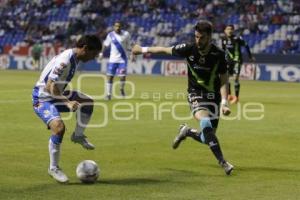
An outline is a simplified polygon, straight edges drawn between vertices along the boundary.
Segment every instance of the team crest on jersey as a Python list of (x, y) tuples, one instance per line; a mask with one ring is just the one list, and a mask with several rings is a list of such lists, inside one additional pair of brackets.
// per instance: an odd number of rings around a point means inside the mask
[(63, 72), (64, 68), (68, 67), (67, 66), (65, 63), (60, 63), (60, 64), (57, 68), (56, 66), (53, 72), (54, 74), (61, 75)]
[(202, 57), (202, 55), (199, 59), (199, 63), (202, 64), (206, 63), (205, 62), (205, 57)]
[(44, 110), (43, 114), (45, 118), (46, 118), (50, 116), (50, 111), (48, 110)]

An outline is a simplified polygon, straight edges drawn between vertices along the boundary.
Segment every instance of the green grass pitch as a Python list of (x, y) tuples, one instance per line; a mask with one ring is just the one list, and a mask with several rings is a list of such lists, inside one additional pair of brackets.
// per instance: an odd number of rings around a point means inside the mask
[[(96, 101), (99, 105), (95, 108), (92, 123), (97, 124), (104, 121), (104, 109), (102, 105), (107, 105), (108, 124), (103, 128), (88, 128), (85, 133), (96, 146), (95, 151), (87, 151), (77, 144), (71, 143), (70, 136), (74, 127), (75, 117), (66, 122), (67, 129), (62, 146), (61, 166), (70, 179), (70, 183), (66, 185), (58, 184), (47, 175), (48, 159), (48, 144), (49, 132), (33, 112), (31, 104), (31, 90), (39, 75), (39, 72), (15, 71), (0, 71), (0, 173), (0, 200), (13, 199), (61, 199), (66, 200), (70, 199), (141, 200), (195, 200), (207, 200), (211, 199), (222, 200), (266, 199), (271, 200), (293, 200), (300, 199), (300, 120), (299, 116), (300, 102), (299, 83), (262, 82), (242, 81), (241, 90), (241, 107), (250, 102), (261, 103), (264, 107), (264, 118), (258, 121), (248, 120), (241, 113), (237, 115), (237, 105), (232, 106), (232, 116), (239, 116), (238, 120), (221, 120), (217, 134), (226, 158), (236, 166), (232, 176), (226, 176), (207, 147), (188, 139), (176, 150), (171, 150), (171, 143), (177, 132), (179, 124), (186, 121), (173, 119), (169, 111), (161, 112), (161, 120), (155, 119), (153, 111), (164, 103), (164, 109), (171, 109), (173, 105), (178, 105), (174, 111), (177, 116), (183, 117), (189, 115), (189, 107), (179, 103), (185, 103), (185, 97), (175, 95), (186, 91), (186, 78), (154, 76), (129, 76), (128, 79), (135, 84), (134, 97), (128, 100)], [(92, 185), (81, 184), (76, 178), (75, 169), (78, 163), (85, 159), (93, 159), (100, 165), (101, 173), (99, 181)], [(82, 91), (93, 96), (103, 94), (104, 87), (103, 80), (96, 77), (83, 78)], [(134, 110), (139, 104), (147, 102), (156, 106), (141, 106), (138, 112), (117, 113), (118, 117), (133, 117), (132, 121), (116, 120), (111, 110), (120, 102), (127, 103), (120, 109), (129, 109), (130, 104)], [(187, 121), (191, 126), (198, 128), (196, 121), (192, 119)], [(73, 82), (74, 88), (78, 88), (76, 75)], [(248, 113), (250, 117), (261, 115), (256, 113)], [(127, 85), (127, 93), (132, 90)]]

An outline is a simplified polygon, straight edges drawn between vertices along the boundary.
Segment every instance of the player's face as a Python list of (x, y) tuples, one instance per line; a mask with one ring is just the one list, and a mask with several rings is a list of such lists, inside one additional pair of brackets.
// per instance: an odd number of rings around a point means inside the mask
[(211, 36), (206, 33), (201, 33), (197, 31), (195, 31), (195, 40), (197, 45), (199, 49), (204, 49), (210, 44)]
[(121, 24), (119, 23), (115, 23), (114, 26), (114, 31), (118, 33), (122, 32), (121, 31)]
[(224, 31), (227, 37), (228, 35), (228, 37), (232, 36), (234, 31), (232, 27), (231, 26), (227, 26)]

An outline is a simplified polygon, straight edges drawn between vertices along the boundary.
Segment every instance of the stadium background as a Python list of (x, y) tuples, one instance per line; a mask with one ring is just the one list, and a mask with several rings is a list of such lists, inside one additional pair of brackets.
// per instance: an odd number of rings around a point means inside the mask
[[(144, 200), (189, 200), (245, 200), (300, 200), (299, 116), (300, 104), (299, 85), (300, 76), (299, 55), (299, 1), (277, 1), (271, 0), (245, 1), (241, 0), (215, 1), (170, 0), (162, 1), (115, 1), (26, 0), (1, 1), (0, 42), (1, 50), (0, 65), (0, 124), (0, 200), (23, 199), (67, 199)], [(134, 97), (125, 101), (114, 98), (108, 102), (101, 99), (95, 101), (108, 107), (108, 125), (102, 128), (88, 128), (86, 134), (96, 147), (96, 151), (84, 151), (81, 147), (70, 142), (70, 136), (75, 123), (75, 117), (66, 121), (67, 131), (64, 139), (61, 166), (71, 180), (69, 185), (59, 185), (47, 176), (48, 160), (47, 150), (49, 132), (32, 111), (31, 100), (32, 87), (41, 73), (33, 66), (31, 52), (34, 44), (42, 44), (43, 49), (41, 66), (62, 49), (70, 47), (71, 43), (79, 35), (85, 33), (96, 33), (103, 38), (117, 18), (125, 21), (135, 40), (142, 45), (170, 45), (190, 39), (193, 23), (203, 18), (212, 20), (216, 26), (214, 37), (217, 42), (225, 24), (232, 23), (240, 30), (257, 58), (258, 79), (275, 81), (262, 81), (242, 80), (240, 104), (231, 106), (233, 120), (221, 120), (218, 133), (226, 157), (235, 165), (236, 169), (230, 177), (226, 176), (206, 147), (190, 140), (185, 141), (180, 149), (175, 151), (171, 149), (171, 143), (182, 120), (174, 120), (167, 111), (162, 114), (162, 120), (154, 120), (154, 109), (150, 106), (144, 106), (140, 109), (138, 121), (135, 113), (121, 113), (121, 117), (134, 117), (129, 121), (116, 120), (110, 113), (118, 102), (136, 106), (147, 102), (158, 107), (163, 104), (166, 110), (179, 103), (175, 113), (179, 116), (187, 116), (189, 112), (185, 96), (177, 99), (175, 95), (186, 91), (186, 77), (182, 76), (187, 72), (183, 61), (168, 57), (147, 57), (130, 64), (128, 80), (136, 86)], [(75, 176), (76, 164), (85, 159), (95, 160), (100, 166), (101, 172), (99, 181), (93, 185), (82, 185)], [(105, 85), (96, 77), (91, 76), (83, 80), (82, 91), (93, 96), (105, 95)], [(264, 119), (255, 121), (246, 120), (241, 110), (249, 103), (261, 103), (264, 107)], [(104, 72), (107, 60), (102, 62), (94, 61), (80, 67), (83, 70), (99, 71)], [(255, 66), (248, 62), (247, 57), (242, 76), (246, 79), (253, 79)], [(103, 109), (96, 107), (91, 124), (103, 121)], [(77, 81), (81, 74), (74, 77), (72, 84), (78, 90)], [(195, 120), (184, 121), (194, 127), (199, 127)], [(148, 74), (151, 76), (141, 76), (136, 74)], [(126, 90), (130, 93), (130, 87), (126, 85)], [(153, 76), (149, 74), (159, 74), (164, 76)]]
[[(199, 19), (208, 19), (214, 23), (214, 32), (213, 36), (215, 43), (219, 43), (225, 24), (235, 24), (236, 34), (240, 34), (248, 43), (257, 60), (255, 65), (245, 63), (241, 73), (242, 78), (250, 79), (280, 81), (300, 81), (300, 68), (299, 64), (300, 44), (300, 2), (296, 0), (232, 0), (224, 1), (216, 0), (212, 1), (180, 0), (133, 0), (129, 1), (87, 0), (78, 1), (68, 0), (34, 0), (30, 1), (12, 0), (1, 1), (0, 48), (1, 46), (0, 69), (34, 69), (31, 56), (33, 44), (41, 44), (43, 48), (40, 66), (44, 66), (50, 58), (64, 48), (68, 48), (79, 35), (90, 33), (97, 34), (103, 39), (112, 28), (113, 23), (117, 20), (124, 22), (126, 28), (132, 35), (133, 41), (145, 46), (154, 45), (172, 45), (191, 40), (193, 36), (193, 26)], [(142, 74), (185, 75), (186, 69), (182, 62), (172, 60), (175, 58), (160, 56), (152, 57), (148, 55), (148, 60), (139, 60), (129, 65), (129, 73)], [(93, 61), (82, 66), (80, 70), (88, 70), (105, 72), (107, 60), (103, 60), (103, 62)], [(254, 67), (256, 67), (256, 76), (254, 76)], [(168, 59), (163, 61), (160, 59)]]

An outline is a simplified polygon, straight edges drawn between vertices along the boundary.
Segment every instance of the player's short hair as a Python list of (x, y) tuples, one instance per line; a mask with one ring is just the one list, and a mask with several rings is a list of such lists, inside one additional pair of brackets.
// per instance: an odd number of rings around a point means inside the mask
[(230, 28), (234, 29), (234, 25), (232, 24), (228, 24), (225, 26), (225, 30), (227, 27), (232, 27)]
[(206, 20), (202, 20), (198, 22), (195, 26), (195, 31), (199, 32), (200, 33), (208, 33), (206, 34), (211, 35), (213, 30), (213, 26), (211, 22)]
[(116, 24), (120, 24), (120, 27), (123, 28), (124, 23), (120, 20), (116, 20), (113, 25), (115, 26)]
[(85, 35), (81, 37), (76, 43), (76, 47), (79, 48), (84, 48), (82, 47), (87, 46), (87, 49), (92, 50), (96, 50), (101, 51), (102, 47), (102, 43), (100, 39), (95, 35)]

